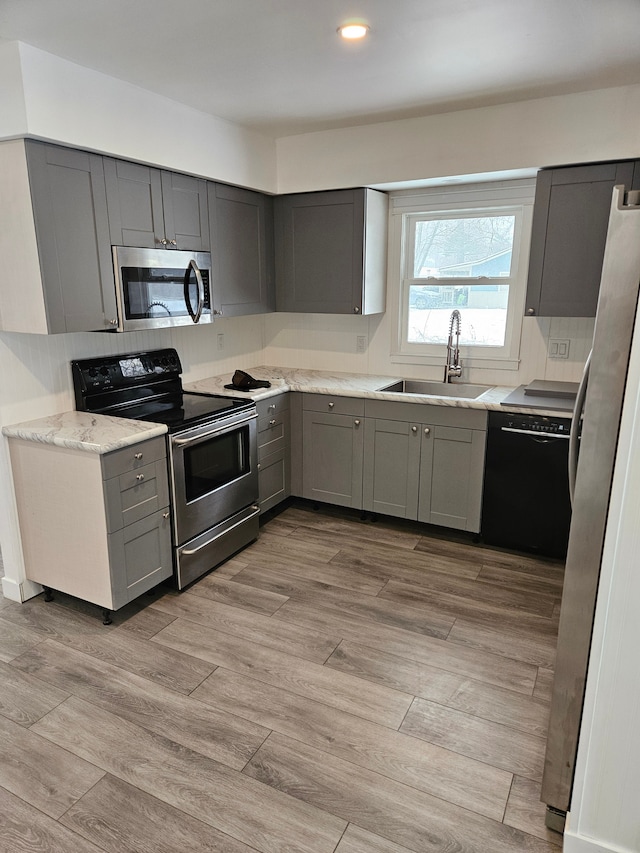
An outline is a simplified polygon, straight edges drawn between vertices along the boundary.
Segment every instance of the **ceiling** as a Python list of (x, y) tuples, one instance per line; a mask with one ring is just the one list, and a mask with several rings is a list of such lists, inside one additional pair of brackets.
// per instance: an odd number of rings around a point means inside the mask
[[(310, 131), (421, 115), (640, 82), (640, 0), (357, 0), (125, 0), (0, 0), (0, 39), (20, 41), (220, 117), (276, 137)], [(337, 25), (355, 16), (368, 22), (372, 30), (364, 43), (344, 43), (336, 34)]]

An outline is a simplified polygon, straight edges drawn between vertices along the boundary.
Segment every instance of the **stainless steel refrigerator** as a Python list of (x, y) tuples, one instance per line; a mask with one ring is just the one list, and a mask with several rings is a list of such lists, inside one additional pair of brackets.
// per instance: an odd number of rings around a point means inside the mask
[(614, 187), (594, 333), (593, 346), (578, 393), (573, 417), (570, 447), (570, 485), (573, 489), (573, 507), (560, 616), (556, 666), (541, 799), (547, 806), (547, 825), (561, 831), (564, 827), (564, 815), (569, 808), (574, 772), (591, 638), (620, 422), (640, 285), (640, 191), (625, 192), (624, 186)]

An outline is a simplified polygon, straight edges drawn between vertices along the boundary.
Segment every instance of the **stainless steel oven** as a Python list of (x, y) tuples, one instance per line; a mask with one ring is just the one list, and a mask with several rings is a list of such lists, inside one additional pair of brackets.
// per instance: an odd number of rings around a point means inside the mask
[(101, 357), (71, 362), (77, 410), (160, 423), (167, 425), (167, 455), (171, 494), (175, 584), (180, 590), (255, 539), (259, 528), (257, 442), (257, 415), (255, 403), (248, 399), (183, 392), (180, 375), (182, 368), (176, 350), (169, 348), (150, 352)]
[(254, 519), (256, 536), (259, 510), (255, 502), (258, 488), (257, 447), (257, 412), (252, 409), (216, 419), (213, 423), (205, 424), (171, 434), (169, 440), (172, 493), (176, 538), (176, 567), (179, 589), (201, 574), (200, 567), (209, 564), (213, 555), (218, 558), (223, 533), (228, 541), (226, 558), (237, 549), (234, 537), (227, 534)]
[(118, 331), (125, 331), (212, 322), (211, 287), (211, 256), (209, 252), (195, 252), (113, 246), (113, 253), (118, 315)]

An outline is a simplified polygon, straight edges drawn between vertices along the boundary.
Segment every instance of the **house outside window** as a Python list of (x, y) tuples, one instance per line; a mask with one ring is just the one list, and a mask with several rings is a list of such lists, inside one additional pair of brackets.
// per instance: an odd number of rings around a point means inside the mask
[(528, 180), (424, 191), (419, 195), (398, 194), (392, 198), (390, 239), (391, 287), (396, 280), (397, 298), (391, 301), (397, 308), (396, 336), (392, 360), (412, 363), (443, 364), (451, 313), (455, 308), (461, 312), (461, 351), (464, 363), (470, 367), (517, 368), (525, 295), (535, 182)]

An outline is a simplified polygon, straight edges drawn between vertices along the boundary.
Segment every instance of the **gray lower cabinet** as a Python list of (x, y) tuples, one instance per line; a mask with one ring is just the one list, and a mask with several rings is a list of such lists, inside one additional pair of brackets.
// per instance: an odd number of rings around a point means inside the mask
[(480, 523), (487, 415), (484, 411), (370, 400), (366, 404), (364, 466), (364, 493), (363, 508), (367, 510), (442, 526), (476, 532), (480, 530)]
[(143, 165), (105, 157), (104, 163), (110, 234), (110, 242), (115, 245), (149, 248), (161, 248), (200, 251), (208, 251), (210, 247), (210, 235), (206, 181), (189, 175), (161, 170)]
[(303, 409), (303, 423), (302, 496), (309, 499), (349, 507), (362, 508), (364, 433), (364, 400), (360, 399), (312, 394), (305, 394), (302, 401)]
[(290, 395), (286, 393), (257, 402), (258, 418), (258, 458), (259, 480), (259, 498), (260, 509), (263, 513), (291, 495), (290, 421), (290, 413), (289, 409)]
[[(26, 187), (19, 203), (32, 209), (35, 228), (36, 246), (24, 234), (14, 233), (3, 252), (3, 266), (10, 271), (15, 262), (16, 280), (20, 282), (20, 293), (8, 294), (3, 303), (3, 328), (16, 331), (60, 333), (111, 329), (116, 317), (115, 287), (111, 256), (102, 157), (89, 153), (28, 140), (9, 145), (5, 150), (10, 161), (22, 152), (26, 159), (30, 192)], [(40, 283), (26, 275), (35, 256), (39, 261)], [(16, 206), (7, 225), (10, 230), (18, 228), (21, 220)], [(18, 181), (22, 171), (16, 170), (7, 180)], [(25, 288), (40, 287), (40, 293), (26, 294)], [(19, 252), (30, 252), (32, 257), (19, 259)], [(15, 169), (18, 164), (14, 163), (5, 167)]]
[(27, 578), (54, 590), (61, 591), (111, 610), (116, 610), (172, 575), (171, 527), (165, 438), (161, 436), (101, 455), (85, 451), (11, 438), (9, 442)]
[(374, 190), (361, 188), (356, 189), (277, 196), (274, 203), (277, 298), (277, 311), (326, 313), (373, 314), (385, 311), (387, 223), (387, 195)]
[(630, 188), (639, 186), (637, 160), (573, 166), (541, 170), (537, 176), (525, 313), (529, 315), (580, 317), (595, 316), (596, 311), (613, 188), (618, 183)]
[(237, 316), (275, 311), (274, 253), (273, 242), (273, 199), (263, 194), (232, 186), (208, 182), (208, 203), (212, 252), (214, 309), (224, 316)]

